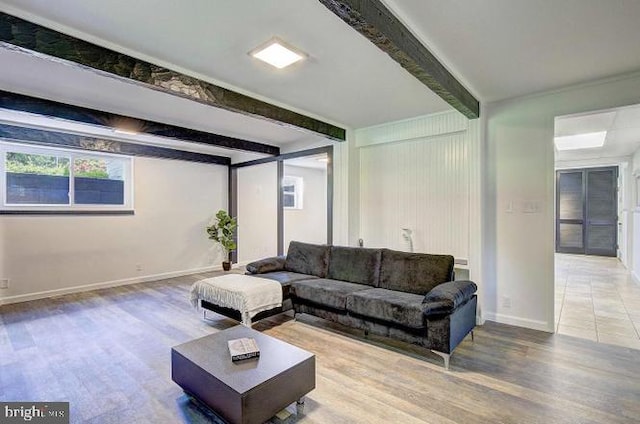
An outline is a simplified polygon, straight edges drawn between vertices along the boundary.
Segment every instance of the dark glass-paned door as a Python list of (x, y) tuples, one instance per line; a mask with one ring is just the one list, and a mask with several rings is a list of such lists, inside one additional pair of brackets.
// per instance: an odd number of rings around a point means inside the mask
[(616, 256), (617, 252), (617, 167), (595, 168), (557, 171), (556, 196), (556, 251), (564, 253), (576, 253), (607, 256)]

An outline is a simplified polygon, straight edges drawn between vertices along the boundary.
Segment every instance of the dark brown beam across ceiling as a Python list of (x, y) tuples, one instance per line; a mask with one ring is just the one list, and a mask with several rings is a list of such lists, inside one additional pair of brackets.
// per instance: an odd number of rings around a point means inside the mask
[(279, 147), (202, 131), (134, 118), (53, 101), (0, 90), (0, 108), (31, 113), (51, 117), (60, 118), (71, 121), (99, 126), (111, 129), (119, 129), (142, 134), (160, 136), (177, 140), (199, 143), (218, 147), (274, 155), (279, 155), (280, 151)]
[(412, 75), (465, 116), (470, 119), (479, 118), (479, 102), (435, 57), (379, 0), (318, 0), (325, 6), (349, 25), (386, 53)]
[(227, 157), (191, 152), (155, 146), (144, 145), (109, 139), (66, 133), (60, 131), (37, 129), (5, 124), (0, 124), (0, 137), (5, 141), (46, 146), (71, 148), (75, 149), (108, 153), (169, 159), (224, 165), (229, 166), (232, 161)]
[(5, 13), (0, 12), (0, 41), (43, 54), (59, 58), (108, 73), (124, 79), (131, 80), (153, 89), (169, 94), (179, 96), (211, 106), (274, 122), (283, 125), (323, 136), (338, 141), (345, 141), (345, 129), (224, 88), (172, 70), (146, 62), (56, 31)]

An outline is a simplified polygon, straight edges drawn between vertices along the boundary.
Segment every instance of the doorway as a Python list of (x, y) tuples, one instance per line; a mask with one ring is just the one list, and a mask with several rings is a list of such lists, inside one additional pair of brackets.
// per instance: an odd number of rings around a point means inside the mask
[(617, 199), (618, 181), (618, 167), (600, 167), (565, 170), (556, 171), (556, 252), (617, 257), (618, 221), (618, 203)]
[(229, 175), (229, 209), (231, 216), (238, 216), (237, 250), (232, 253), (232, 262), (237, 263), (245, 263), (271, 256), (287, 254), (289, 240), (293, 240), (322, 244), (331, 244), (333, 228), (333, 170), (332, 165), (333, 149), (332, 145), (312, 149), (284, 154), (231, 165)]
[(284, 160), (284, 168), (281, 189), (283, 212), (283, 235), (284, 241), (283, 248), (286, 252), (291, 241), (299, 241), (317, 244), (328, 244), (327, 223), (327, 174), (328, 156), (325, 152), (321, 154), (292, 158)]
[(555, 119), (555, 285), (555, 321), (557, 333), (598, 342), (640, 349), (640, 327), (635, 317), (634, 298), (640, 296), (640, 285), (634, 277), (633, 259), (640, 255), (640, 243), (631, 243), (637, 229), (634, 206), (638, 203), (633, 189), (634, 176), (640, 169), (640, 120), (640, 105), (557, 117)]

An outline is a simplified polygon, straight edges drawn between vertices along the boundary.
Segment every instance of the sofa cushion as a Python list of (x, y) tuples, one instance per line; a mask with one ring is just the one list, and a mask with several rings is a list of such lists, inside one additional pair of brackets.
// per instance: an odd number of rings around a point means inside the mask
[(311, 280), (297, 281), (291, 283), (292, 295), (296, 298), (308, 301), (335, 309), (346, 311), (346, 300), (348, 295), (363, 290), (371, 289), (371, 286), (357, 284), (343, 281), (327, 279), (315, 279)]
[(291, 241), (289, 245), (284, 268), (285, 270), (303, 274), (308, 274), (323, 278), (327, 275), (328, 262), (329, 258), (329, 246), (325, 245), (317, 245), (299, 242), (295, 241)]
[(453, 271), (454, 261), (453, 256), (447, 255), (438, 255), (402, 252), (385, 249), (383, 249), (382, 253), (380, 277), (379, 287), (399, 291), (425, 295), (427, 293), (437, 285), (451, 280)]
[(360, 291), (350, 294), (347, 298), (347, 311), (357, 315), (416, 329), (420, 329), (425, 327), (423, 315), (423, 296), (416, 294), (377, 288)]
[(277, 271), (263, 274), (259, 274), (260, 278), (266, 278), (278, 281), (282, 284), (283, 299), (287, 299), (290, 297), (291, 287), (291, 283), (295, 281), (307, 280), (312, 279), (317, 279), (318, 277), (286, 271)]
[(285, 256), (277, 256), (275, 257), (271, 257), (256, 261), (250, 263), (246, 265), (246, 269), (248, 273), (253, 274), (258, 274), (271, 272), (278, 271), (282, 271), (284, 268), (285, 260)]
[(327, 277), (331, 279), (346, 281), (359, 284), (364, 284), (377, 287), (379, 274), (381, 255), (381, 249), (373, 249), (350, 247), (332, 246), (330, 250), (329, 265)]
[(287, 271), (277, 271), (258, 275), (261, 278), (265, 278), (272, 279), (278, 281), (283, 284), (289, 284), (295, 281), (316, 279), (319, 278), (311, 275), (303, 274)]

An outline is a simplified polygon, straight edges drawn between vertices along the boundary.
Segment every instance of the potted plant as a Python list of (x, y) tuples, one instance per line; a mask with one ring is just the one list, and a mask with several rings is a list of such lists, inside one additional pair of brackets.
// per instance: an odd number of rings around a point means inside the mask
[(231, 269), (230, 257), (230, 253), (236, 249), (237, 245), (234, 239), (234, 234), (237, 227), (237, 221), (235, 217), (231, 217), (225, 210), (220, 210), (216, 213), (214, 223), (210, 226), (206, 227), (206, 231), (211, 239), (218, 243), (224, 251), (224, 258), (227, 259), (222, 262), (223, 270), (227, 271)]

